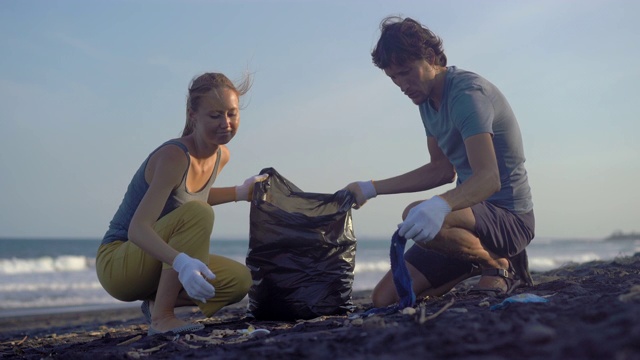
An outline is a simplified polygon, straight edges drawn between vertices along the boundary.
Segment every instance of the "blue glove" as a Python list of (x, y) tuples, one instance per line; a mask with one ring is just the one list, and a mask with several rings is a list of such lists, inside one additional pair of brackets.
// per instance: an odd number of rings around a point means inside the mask
[(425, 243), (433, 239), (441, 229), (445, 216), (451, 212), (451, 208), (445, 200), (438, 196), (435, 196), (430, 199), (422, 202), (411, 209), (403, 223), (398, 225), (399, 230), (398, 234), (403, 237), (408, 239), (412, 239), (416, 242)]

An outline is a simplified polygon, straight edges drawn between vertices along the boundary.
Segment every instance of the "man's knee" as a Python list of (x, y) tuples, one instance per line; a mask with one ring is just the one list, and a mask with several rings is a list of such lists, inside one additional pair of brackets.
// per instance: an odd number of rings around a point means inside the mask
[(422, 202), (424, 201), (415, 201), (407, 206), (403, 212), (402, 217), (403, 222), (407, 217), (409, 212), (409, 211)]
[(395, 289), (381, 283), (377, 284), (372, 292), (371, 296), (371, 300), (374, 307), (385, 307), (395, 303), (399, 300)]

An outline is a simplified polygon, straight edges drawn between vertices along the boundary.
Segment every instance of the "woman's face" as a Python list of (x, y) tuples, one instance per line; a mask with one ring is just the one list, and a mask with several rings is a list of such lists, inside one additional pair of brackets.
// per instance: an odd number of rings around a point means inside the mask
[(239, 102), (237, 94), (233, 90), (226, 88), (220, 88), (212, 90), (201, 97), (197, 111), (191, 113), (191, 120), (194, 121), (194, 132), (198, 136), (202, 137), (207, 141), (216, 144), (227, 144), (235, 135), (239, 126), (240, 119), (239, 108)]

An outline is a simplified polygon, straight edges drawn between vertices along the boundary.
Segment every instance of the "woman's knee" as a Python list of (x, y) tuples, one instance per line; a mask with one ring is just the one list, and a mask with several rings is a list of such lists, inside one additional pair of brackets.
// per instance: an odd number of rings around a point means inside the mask
[(237, 268), (237, 274), (230, 290), (232, 294), (230, 301), (230, 303), (234, 303), (239, 301), (243, 299), (248, 293), (252, 285), (252, 278), (250, 272), (248, 268), (244, 266)]
[[(241, 300), (247, 295), (252, 284), (252, 279), (250, 271), (244, 264), (232, 260), (226, 259), (225, 267), (224, 271), (219, 273), (221, 277), (218, 281), (214, 281), (215, 285), (219, 287), (228, 304), (232, 304)], [(210, 257), (210, 264), (211, 264), (221, 260), (218, 258)], [(211, 266), (211, 270), (216, 273), (215, 267)]]
[(207, 318), (212, 316), (225, 306), (240, 302), (248, 293), (252, 283), (251, 275), (248, 269), (245, 267), (236, 269), (234, 276), (231, 278), (227, 278), (224, 282), (223, 288), (216, 288), (216, 296), (209, 302), (199, 305), (202, 312)]
[(191, 201), (183, 204), (180, 208), (185, 212), (185, 216), (199, 224), (202, 224), (203, 227), (208, 229), (212, 228), (214, 221), (214, 213), (212, 207), (208, 204), (204, 202), (200, 201)]
[(213, 224), (214, 216), (212, 208), (206, 203), (199, 201), (191, 201), (182, 205), (168, 216), (160, 220), (156, 226), (156, 230), (166, 239), (168, 244), (175, 249), (207, 263), (206, 258), (209, 253), (209, 245)]

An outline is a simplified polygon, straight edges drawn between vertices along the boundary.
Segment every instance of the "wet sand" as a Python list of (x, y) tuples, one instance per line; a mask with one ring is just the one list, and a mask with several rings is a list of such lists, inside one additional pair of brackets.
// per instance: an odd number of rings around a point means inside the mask
[[(146, 336), (147, 326), (138, 308), (129, 308), (14, 317), (0, 319), (0, 358), (53, 359), (135, 359), (139, 358), (170, 359), (392, 359), (419, 358), (444, 359), (640, 359), (640, 254), (631, 257), (619, 258), (612, 261), (570, 265), (551, 271), (533, 274), (535, 286), (516, 290), (512, 295), (533, 294), (548, 299), (543, 303), (512, 303), (501, 309), (491, 309), (493, 305), (500, 304), (506, 297), (489, 297), (465, 292), (478, 278), (468, 280), (443, 297), (420, 299), (415, 307), (405, 311), (367, 317), (331, 316), (297, 322), (275, 321), (259, 321), (246, 317), (246, 301), (228, 307), (207, 320), (194, 308), (182, 308), (178, 313), (184, 318), (203, 323), (206, 328), (193, 334)], [(356, 315), (371, 308), (368, 291), (353, 293)], [(266, 329), (269, 333), (247, 333), (253, 329)]]

